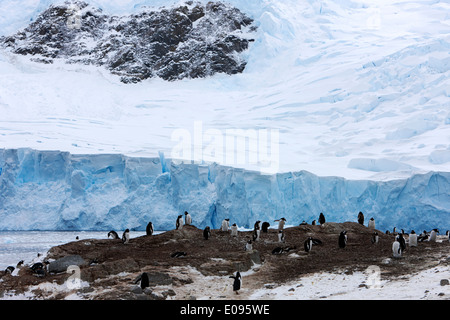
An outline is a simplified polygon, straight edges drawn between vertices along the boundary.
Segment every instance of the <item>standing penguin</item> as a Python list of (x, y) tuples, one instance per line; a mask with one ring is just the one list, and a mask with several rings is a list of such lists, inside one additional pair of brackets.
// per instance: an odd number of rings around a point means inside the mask
[(225, 231), (228, 232), (229, 230), (229, 219), (224, 219), (222, 222), (221, 227), (221, 231)]
[(183, 220), (182, 215), (180, 215), (177, 217), (176, 224), (176, 230), (181, 230), (183, 226)]
[(304, 244), (304, 248), (305, 252), (310, 252), (312, 248), (313, 242), (313, 241), (312, 237), (308, 237), (305, 241)]
[(275, 220), (275, 222), (278, 222), (278, 230), (283, 230), (285, 225), (286, 220), (284, 217), (278, 220)]
[(347, 230), (346, 232), (345, 230), (340, 233), (338, 243), (340, 248), (344, 248), (346, 247), (347, 239)]
[(241, 272), (237, 272), (235, 276), (228, 277), (234, 279), (233, 286), (233, 290), (237, 295), (241, 287), (242, 283), (242, 279), (240, 273)]
[(316, 225), (316, 220), (313, 220), (311, 224), (314, 225)]
[(268, 231), (268, 227), (269, 229), (270, 225), (268, 222), (263, 222), (261, 226), (261, 229), (263, 233), (267, 233)]
[(230, 228), (231, 230), (231, 236), (236, 237), (238, 236), (238, 228), (235, 222)]
[(402, 252), (406, 250), (406, 242), (402, 234), (400, 232), (397, 237), (397, 241), (399, 242), (400, 246)]
[(146, 235), (150, 236), (152, 235), (154, 231), (152, 222), (149, 222), (146, 228)]
[(413, 229), (409, 235), (409, 246), (412, 247), (417, 247), (418, 238), (417, 235)]
[(371, 244), (378, 244), (379, 240), (379, 236), (377, 232), (374, 232), (372, 236), (371, 242), (373, 243)]
[(248, 241), (245, 246), (244, 249), (246, 251), (252, 251), (253, 249), (252, 244), (252, 240), (248, 240)]
[(322, 225), (326, 222), (325, 217), (323, 213), (320, 213), (319, 217), (319, 221), (318, 219), (320, 225)]
[(358, 218), (358, 223), (362, 225), (364, 225), (364, 214), (361, 212), (358, 213), (358, 217), (357, 220)]
[(185, 225), (191, 225), (192, 223), (192, 218), (190, 214), (186, 211), (185, 212)]
[(368, 227), (368, 228), (375, 229), (375, 221), (373, 217), (369, 220)]
[(122, 237), (122, 243), (127, 244), (129, 242), (130, 236), (129, 231), (130, 233), (129, 229), (126, 229), (123, 234)]
[(402, 253), (401, 245), (400, 244), (398, 240), (398, 237), (396, 237), (394, 242), (392, 246), (393, 256), (394, 258), (398, 258), (401, 257)]
[(254, 242), (255, 241), (259, 241), (260, 237), (260, 230), (258, 229), (254, 229), (252, 238)]
[(450, 241), (450, 230), (448, 230), (447, 229), (446, 234), (448, 238), (449, 243)]
[(438, 229), (434, 229), (430, 232), (430, 236), (428, 241), (432, 242), (436, 242), (437, 234), (438, 232), (439, 234), (439, 230)]
[(208, 240), (211, 235), (211, 231), (209, 226), (207, 226), (203, 231), (203, 236), (205, 240)]
[(278, 235), (278, 242), (283, 242), (284, 244), (285, 240), (285, 235), (283, 230), (279, 230)]
[(140, 283), (141, 290), (142, 289), (146, 289), (145, 288), (149, 287), (149, 278), (147, 273), (145, 272), (144, 272), (136, 278), (134, 282), (136, 285), (139, 281)]

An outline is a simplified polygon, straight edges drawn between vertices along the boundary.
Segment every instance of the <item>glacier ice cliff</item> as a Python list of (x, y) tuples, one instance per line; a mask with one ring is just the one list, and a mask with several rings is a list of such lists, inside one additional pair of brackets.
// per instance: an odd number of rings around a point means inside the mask
[(214, 164), (179, 163), (166, 158), (161, 154), (159, 158), (137, 158), (116, 154), (103, 154), (81, 155), (55, 151), (41, 151), (26, 148), (22, 149), (0, 149), (0, 230), (97, 230), (122, 229), (143, 230), (150, 220), (158, 231), (174, 229), (176, 216), (188, 210), (193, 217), (193, 224), (201, 228), (207, 225), (217, 229), (222, 219), (226, 218), (244, 228), (251, 228), (256, 220), (267, 221), (274, 225), (274, 220), (285, 216), (288, 225), (298, 225), (304, 220), (309, 223), (323, 212), (328, 222), (356, 221), (358, 212), (363, 211), (367, 220), (374, 216), (377, 229), (385, 230), (394, 228), (419, 231), (440, 228), (442, 232), (450, 228), (450, 172), (433, 172), (415, 175), (407, 179), (386, 181), (352, 180), (336, 177), (320, 177), (305, 171), (267, 175), (256, 172)]

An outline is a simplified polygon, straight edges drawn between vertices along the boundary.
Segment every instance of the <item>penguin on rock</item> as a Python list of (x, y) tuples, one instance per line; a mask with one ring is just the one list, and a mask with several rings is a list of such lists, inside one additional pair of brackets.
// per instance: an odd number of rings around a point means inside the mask
[(312, 249), (313, 244), (313, 240), (312, 237), (308, 237), (305, 241), (304, 244), (304, 248), (305, 252), (309, 253)]
[(205, 240), (208, 240), (209, 239), (211, 235), (211, 231), (209, 226), (207, 226), (203, 231), (203, 236)]
[(340, 248), (345, 248), (347, 243), (347, 231), (345, 230), (340, 233), (338, 243)]
[(418, 237), (414, 230), (410, 230), (412, 231), (410, 232), (408, 242), (410, 247), (417, 247), (418, 239)]

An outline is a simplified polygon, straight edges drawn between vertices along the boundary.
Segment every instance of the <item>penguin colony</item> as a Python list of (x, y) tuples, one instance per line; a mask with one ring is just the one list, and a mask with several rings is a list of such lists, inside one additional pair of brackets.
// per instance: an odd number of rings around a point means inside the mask
[[(408, 235), (403, 229), (398, 233), (396, 226), (391, 231), (386, 229), (386, 234), (393, 235), (392, 254), (393, 258), (401, 258), (403, 254), (407, 249), (407, 244), (411, 247), (417, 247), (419, 242), (435, 242), (439, 233), (439, 229), (433, 229), (429, 232), (425, 230), (418, 235), (413, 229)], [(270, 226), (270, 222), (262, 222), (259, 220), (255, 222), (251, 239), (247, 240), (243, 250), (252, 252), (254, 244), (261, 241), (261, 232), (266, 235)], [(37, 277), (44, 277), (47, 273), (48, 262), (39, 259), (30, 264), (30, 269)], [(272, 241), (284, 244), (286, 240), (284, 229), (286, 222), (286, 218), (281, 218), (273, 222), (279, 222), (276, 226), (277, 233), (277, 239)], [(235, 222), (230, 228), (230, 219), (224, 219), (221, 224), (220, 232), (230, 232), (232, 237), (239, 237), (238, 227)], [(323, 242), (308, 235), (303, 244), (304, 250), (306, 254), (310, 254), (315, 246), (321, 246)], [(179, 215), (176, 220), (175, 225), (176, 230), (182, 230), (183, 225), (192, 225), (192, 216), (185, 210), (183, 222), (183, 215)], [(107, 238), (120, 240), (124, 244), (130, 243), (130, 230), (126, 229), (123, 233), (121, 239), (116, 231), (112, 230), (107, 234)], [(368, 228), (374, 229), (370, 240), (373, 245), (377, 245), (380, 241), (380, 237), (378, 233), (375, 229), (375, 221), (373, 217), (368, 221)], [(337, 239), (337, 249), (345, 250), (348, 243), (347, 231), (343, 230), (339, 235)], [(242, 276), (238, 270), (235, 276), (230, 276), (233, 280), (233, 290), (237, 295), (242, 285)], [(143, 289), (149, 286), (148, 274), (144, 272), (134, 281)], [(9, 266), (6, 268), (5, 273), (15, 275), (23, 266), (23, 261), (20, 261), (15, 267)], [(272, 255), (280, 255), (296, 248), (277, 246), (272, 251)], [(146, 227), (146, 235), (151, 237), (154, 233), (154, 228), (152, 222), (149, 222)], [(208, 225), (203, 231), (203, 237), (206, 241), (211, 238), (211, 229)], [(171, 254), (171, 258), (182, 258), (188, 255), (183, 251), (176, 251)], [(364, 226), (364, 214), (360, 211), (357, 216), (357, 222)], [(326, 222), (324, 214), (320, 213), (318, 221), (322, 227)], [(450, 231), (446, 230), (446, 241), (450, 242)], [(311, 225), (316, 225), (316, 220), (313, 220)], [(304, 220), (300, 225), (308, 225)]]

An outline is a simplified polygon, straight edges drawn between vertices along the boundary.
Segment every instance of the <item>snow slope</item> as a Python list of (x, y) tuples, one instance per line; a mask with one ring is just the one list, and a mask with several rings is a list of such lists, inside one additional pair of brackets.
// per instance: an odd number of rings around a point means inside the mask
[[(169, 159), (179, 142), (172, 137), (179, 130), (189, 134), (194, 146), (196, 129), (200, 123), (203, 130), (224, 135), (228, 129), (267, 129), (279, 134), (278, 150), (274, 151), (270, 173), (306, 170), (320, 176), (339, 176), (351, 179), (389, 180), (432, 171), (449, 171), (450, 163), (450, 3), (441, 1), (321, 1), (231, 0), (227, 1), (253, 18), (258, 26), (255, 41), (244, 54), (248, 64), (242, 75), (216, 75), (210, 78), (172, 82), (154, 79), (137, 84), (124, 84), (101, 68), (65, 64), (61, 62), (48, 65), (31, 62), (28, 57), (18, 56), (0, 49), (0, 146), (6, 148), (30, 147), (35, 149), (68, 151), (74, 154), (91, 154), (112, 153), (144, 157), (158, 157), (160, 151)], [(24, 27), (50, 4), (59, 1), (41, 0), (0, 1), (0, 35), (9, 35)], [(151, 1), (139, 0), (115, 1), (86, 1), (110, 14), (124, 14), (136, 11), (146, 5), (156, 7), (180, 2), (167, 0)], [(226, 149), (223, 155), (219, 151), (214, 159), (221, 164), (264, 171), (264, 162), (226, 162)], [(178, 154), (181, 159), (193, 160), (193, 154)], [(194, 160), (209, 160), (204, 154)]]

